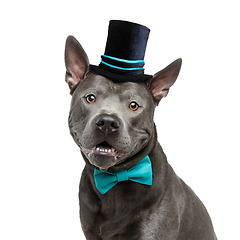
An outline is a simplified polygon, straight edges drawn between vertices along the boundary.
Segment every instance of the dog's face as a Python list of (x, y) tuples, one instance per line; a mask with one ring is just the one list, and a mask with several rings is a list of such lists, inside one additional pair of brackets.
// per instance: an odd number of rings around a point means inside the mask
[(107, 170), (108, 168), (121, 162), (140, 151), (149, 141), (152, 135), (154, 127), (153, 122), (153, 116), (155, 105), (154, 100), (146, 84), (147, 83), (135, 83), (131, 82), (121, 83), (115, 83), (99, 75), (92, 73), (88, 73), (85, 78), (74, 91), (72, 101), (69, 119), (69, 123), (70, 131), (75, 141), (79, 146), (91, 164), (98, 167), (103, 170)]
[(154, 130), (153, 116), (155, 107), (159, 102), (161, 98), (166, 96), (171, 85), (175, 82), (181, 66), (181, 59), (177, 60), (166, 68), (155, 75), (147, 82), (142, 82), (138, 83), (132, 82), (116, 83), (102, 76), (96, 74), (90, 71), (87, 55), (75, 38), (69, 36), (66, 43), (65, 58), (67, 71), (66, 78), (72, 93), (72, 100), (69, 118), (69, 125), (71, 134), (83, 153), (91, 164), (98, 167), (102, 170), (106, 170), (111, 167), (120, 164), (130, 157), (136, 154), (146, 146), (152, 137)]

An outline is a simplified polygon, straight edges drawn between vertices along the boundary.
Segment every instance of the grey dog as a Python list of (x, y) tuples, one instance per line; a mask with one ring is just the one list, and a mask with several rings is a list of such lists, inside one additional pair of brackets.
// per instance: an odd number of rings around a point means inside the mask
[[(72, 98), (69, 120), (70, 133), (80, 149), (86, 164), (81, 177), (79, 192), (80, 212), (81, 223), (86, 239), (91, 240), (158, 240), (216, 240), (211, 220), (204, 205), (190, 188), (177, 176), (172, 168), (168, 163), (165, 155), (157, 139), (157, 133), (153, 119), (155, 107), (159, 104), (160, 100), (168, 94), (169, 89), (177, 79), (181, 66), (182, 60), (178, 59), (146, 81), (140, 82), (115, 82), (92, 71), (86, 54), (81, 45), (73, 36), (68, 36), (66, 43), (65, 53), (66, 75), (66, 80), (71, 90)], [(103, 172), (117, 173), (131, 169), (142, 160), (145, 156), (149, 157), (152, 167), (152, 185), (140, 184), (131, 180), (120, 182), (104, 195), (97, 189), (93, 171), (97, 169)]]

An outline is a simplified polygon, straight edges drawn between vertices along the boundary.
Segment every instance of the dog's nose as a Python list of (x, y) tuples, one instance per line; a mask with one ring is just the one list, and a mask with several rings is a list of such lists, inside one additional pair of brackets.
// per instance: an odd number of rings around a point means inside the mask
[(108, 134), (119, 130), (120, 125), (120, 121), (118, 117), (114, 116), (115, 115), (102, 114), (96, 118), (96, 125), (100, 130), (106, 134)]

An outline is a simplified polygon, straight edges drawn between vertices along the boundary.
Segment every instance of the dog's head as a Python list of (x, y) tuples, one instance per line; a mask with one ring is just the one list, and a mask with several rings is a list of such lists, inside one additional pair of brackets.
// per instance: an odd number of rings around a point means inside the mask
[(151, 79), (146, 82), (129, 82), (117, 83), (110, 80), (91, 71), (89, 64), (88, 58), (82, 47), (74, 37), (68, 36), (66, 43), (65, 53), (66, 73), (66, 81), (70, 88), (72, 96), (72, 100), (69, 118), (69, 125), (71, 134), (83, 153), (91, 164), (103, 170), (107, 170), (111, 167), (120, 165), (138, 153), (148, 145), (154, 133), (154, 125), (153, 120), (154, 110), (159, 101), (168, 94), (169, 89), (174, 83), (179, 73), (181, 66), (181, 59), (177, 60), (161, 71), (155, 74)]

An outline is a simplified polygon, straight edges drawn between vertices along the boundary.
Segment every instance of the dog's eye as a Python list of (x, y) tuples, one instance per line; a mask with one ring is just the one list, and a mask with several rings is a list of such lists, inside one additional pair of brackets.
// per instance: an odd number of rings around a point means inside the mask
[(92, 94), (91, 94), (86, 97), (86, 101), (89, 103), (92, 103), (96, 101), (96, 97)]
[(130, 103), (129, 107), (132, 111), (136, 111), (139, 107), (139, 105), (135, 102), (134, 101)]

